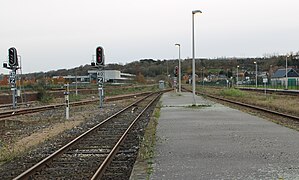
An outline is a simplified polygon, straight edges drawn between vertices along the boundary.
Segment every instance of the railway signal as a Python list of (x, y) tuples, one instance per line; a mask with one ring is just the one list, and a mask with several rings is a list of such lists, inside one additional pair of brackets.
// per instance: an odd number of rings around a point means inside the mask
[(100, 66), (104, 66), (104, 49), (100, 46), (96, 48), (96, 65)]
[(12, 67), (17, 67), (18, 65), (18, 61), (17, 52), (16, 48), (12, 47), (8, 50), (9, 58), (9, 66)]
[(11, 70), (10, 79), (9, 77), (9, 82), (11, 86), (12, 94), (12, 100), (13, 108), (16, 108), (17, 106), (17, 98), (18, 94), (17, 94), (16, 77), (16, 71), (21, 67), (18, 67), (18, 57), (16, 48), (12, 47), (8, 49), (8, 63), (3, 63), (3, 67)]
[(175, 66), (174, 71), (174, 76), (177, 77), (178, 75), (178, 66)]
[[(105, 61), (104, 51), (103, 47), (99, 46), (96, 49), (96, 54), (94, 55), (92, 55), (92, 59), (91, 66), (98, 68), (97, 74), (98, 86), (99, 95), (100, 103), (100, 108), (104, 107), (103, 106), (104, 94), (104, 89), (105, 75), (104, 71)], [(96, 58), (94, 62), (94, 57)]]

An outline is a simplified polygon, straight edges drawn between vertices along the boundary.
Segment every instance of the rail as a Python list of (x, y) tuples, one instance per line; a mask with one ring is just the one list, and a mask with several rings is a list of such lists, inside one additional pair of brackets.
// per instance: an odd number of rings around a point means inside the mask
[[(60, 108), (65, 106), (65, 104), (64, 103), (60, 103), (58, 104), (50, 105), (35, 107), (18, 109), (14, 109), (1, 112), (0, 113), (0, 119), (7, 118), (5, 117), (10, 117), (14, 116), (27, 114), (44, 111), (52, 109)], [(142, 92), (144, 93), (140, 93), (125, 95), (110, 97), (108, 97), (104, 100), (107, 102), (111, 101), (115, 101), (127, 98), (131, 98), (137, 96), (141, 96), (146, 95), (151, 93), (149, 92)], [(71, 106), (78, 106), (93, 103), (98, 102), (98, 99), (93, 99), (95, 100), (87, 100), (75, 102), (71, 102), (70, 105)]]
[[(15, 180), (20, 179), (31, 179), (35, 174), (40, 178), (44, 178), (50, 176), (53, 178), (62, 178), (59, 176), (55, 177), (55, 169), (53, 166), (57, 165), (61, 165), (60, 162), (62, 162), (64, 168), (69, 162), (71, 171), (74, 167), (74, 162), (71, 160), (76, 160), (76, 158), (81, 157), (81, 159), (92, 160), (91, 164), (95, 163), (95, 158), (90, 159), (88, 155), (93, 156), (97, 156), (97, 159), (101, 159), (100, 156), (107, 154), (101, 151), (108, 151), (107, 149), (111, 146), (104, 143), (105, 142), (117, 142), (110, 151), (106, 157), (98, 167), (93, 175), (91, 174), (92, 179), (99, 179), (103, 174), (118, 151), (120, 146), (124, 141), (126, 137), (134, 125), (145, 111), (159, 98), (161, 94), (156, 93), (152, 93), (133, 103), (114, 114), (90, 129), (47, 157), (30, 168), (15, 178)], [(145, 106), (135, 114), (133, 113), (133, 109), (138, 109), (142, 104), (146, 100), (148, 101)], [(136, 118), (129, 123), (125, 119), (128, 115), (134, 114)], [(107, 137), (103, 136), (108, 132), (104, 127), (108, 127), (113, 130), (113, 133), (107, 135)], [(79, 175), (86, 177), (86, 171), (91, 171), (92, 168), (88, 167), (87, 166), (87, 170), (81, 170), (85, 172)], [(125, 128), (125, 132), (123, 126), (127, 126), (128, 124), (129, 126)], [(51, 170), (54, 171), (54, 175), (52, 174)], [(115, 128), (116, 126), (120, 126), (120, 128)], [(118, 140), (115, 141), (114, 138), (117, 138)], [(84, 161), (84, 163), (88, 163), (88, 161)], [(120, 139), (119, 134), (121, 134)], [(76, 164), (80, 167), (82, 166)]]
[[(289, 118), (294, 120), (299, 121), (299, 117), (297, 116), (292, 115), (283, 113), (276, 111), (275, 111), (261, 107), (244, 103), (227, 99), (211, 95), (203, 93), (195, 92), (197, 94), (209, 97), (210, 98), (220, 100), (225, 102), (229, 102), (230, 103), (239, 105), (245, 107), (261, 111), (277, 115), (280, 115), (278, 116)], [(191, 90), (184, 88), (184, 90), (189, 91), (187, 92), (192, 92)]]

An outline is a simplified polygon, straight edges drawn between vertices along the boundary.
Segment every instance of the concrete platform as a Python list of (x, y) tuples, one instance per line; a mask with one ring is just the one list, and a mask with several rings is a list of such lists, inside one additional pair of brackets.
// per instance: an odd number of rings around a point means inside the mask
[(181, 93), (181, 95), (173, 93), (165, 93), (162, 97), (162, 106), (157, 132), (158, 139), (154, 161), (154, 171), (150, 178), (154, 180), (167, 179), (264, 179), (299, 179), (299, 132), (281, 126), (263, 119), (212, 102), (197, 96), (196, 103), (207, 106), (193, 108), (189, 107), (193, 101), (191, 93)]

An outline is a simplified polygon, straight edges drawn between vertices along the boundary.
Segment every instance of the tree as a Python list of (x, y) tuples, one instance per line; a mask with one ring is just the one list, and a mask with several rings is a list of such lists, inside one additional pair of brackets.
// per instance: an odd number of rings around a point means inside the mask
[(136, 76), (136, 82), (141, 83), (145, 83), (146, 82), (144, 76), (139, 72)]

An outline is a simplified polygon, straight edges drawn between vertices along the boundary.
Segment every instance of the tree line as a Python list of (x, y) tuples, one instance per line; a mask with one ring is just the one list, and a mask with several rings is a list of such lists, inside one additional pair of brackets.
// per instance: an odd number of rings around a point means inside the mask
[[(239, 66), (239, 71), (255, 71), (255, 66), (254, 62), (257, 62), (259, 71), (263, 71), (270, 72), (270, 67), (274, 73), (278, 68), (285, 68), (286, 56), (278, 55), (276, 56), (267, 57), (251, 58), (235, 58), (237, 57), (229, 58), (220, 58), (210, 59), (204, 58), (200, 59), (196, 59), (196, 73), (200, 74), (202, 71), (206, 77), (209, 74), (223, 74), (231, 76), (235, 73), (237, 66)], [(163, 79), (163, 77), (172, 76), (174, 75), (174, 70), (175, 66), (178, 66), (178, 59), (173, 59), (167, 60), (141, 59), (141, 60), (128, 63), (124, 65), (114, 63), (106, 65), (105, 69), (110, 70), (118, 70), (122, 72), (127, 73), (138, 75), (142, 75), (146, 78), (152, 78)], [(27, 74), (24, 76), (27, 78), (33, 78), (38, 79), (47, 78), (55, 76), (63, 76), (72, 75), (83, 76), (88, 74), (87, 72), (93, 68), (92, 66), (87, 64), (88, 65), (83, 65), (70, 69), (62, 69), (45, 72), (39, 72)], [(192, 71), (192, 59), (181, 59), (182, 75), (191, 75)], [(299, 63), (298, 57), (299, 53), (294, 56), (288, 58), (288, 67), (291, 67), (298, 71)]]

